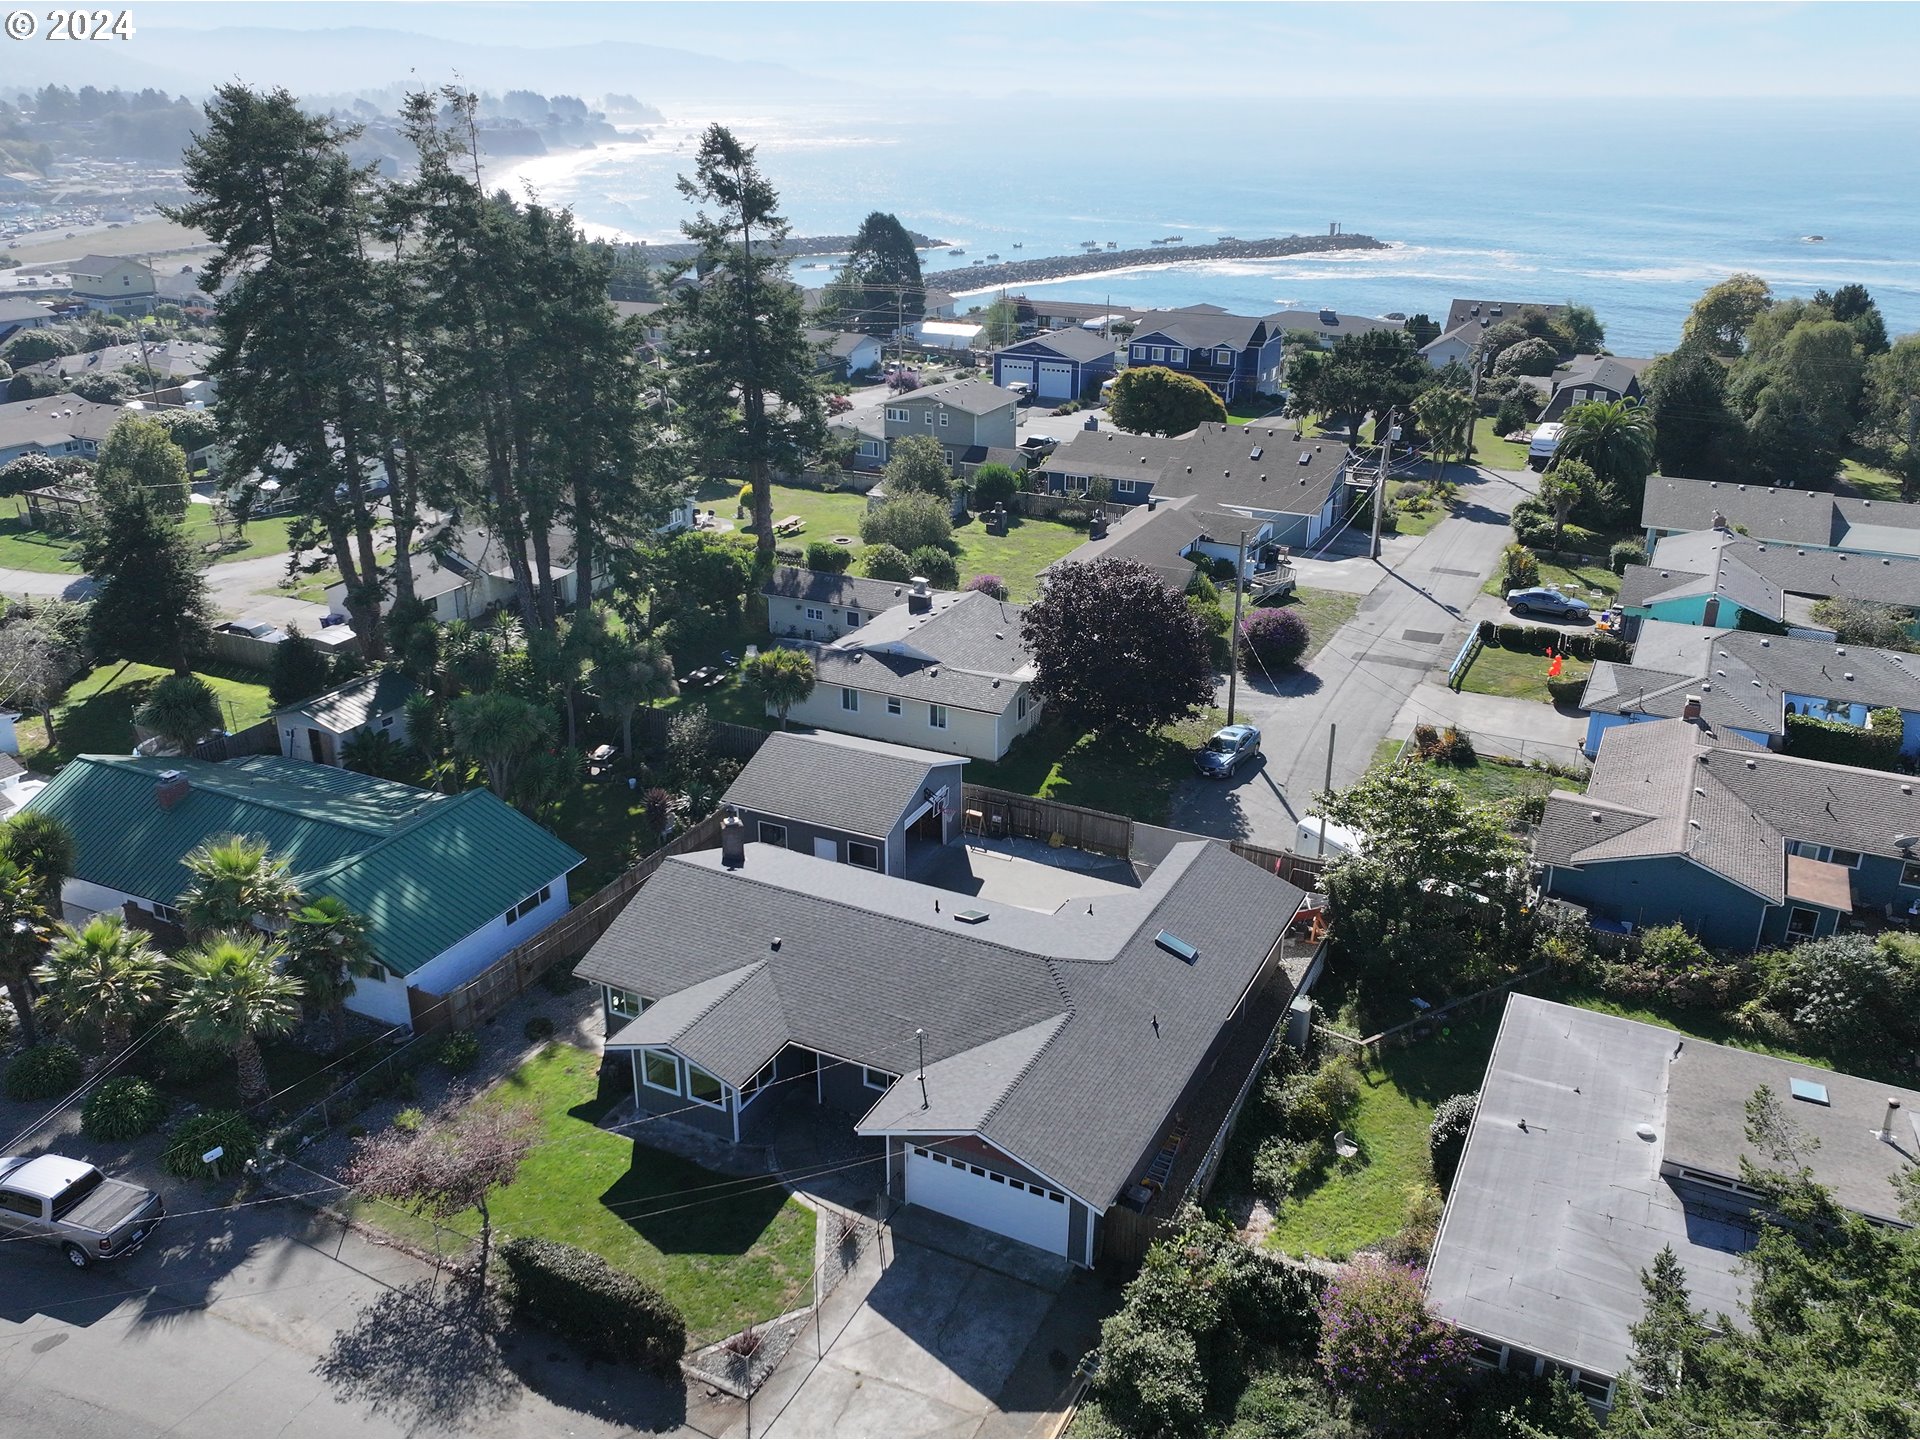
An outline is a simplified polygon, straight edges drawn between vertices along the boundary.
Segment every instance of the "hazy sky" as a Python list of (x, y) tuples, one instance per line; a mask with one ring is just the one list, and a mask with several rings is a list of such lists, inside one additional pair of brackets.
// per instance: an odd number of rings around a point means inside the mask
[[(939, 3), (540, 3), (224, 3), (139, 1), (135, 21), (151, 28), (257, 26), (291, 29), (370, 26), (483, 45), (524, 48), (636, 41), (734, 59), (776, 62), (859, 87), (864, 78), (911, 90), (919, 73), (937, 90), (1108, 90), (1156, 83), (1185, 94), (1299, 95), (1307, 103), (1349, 104), (1372, 94), (1431, 96), (1441, 116), (1450, 100), (1514, 96), (1920, 96), (1920, 6), (1908, 4), (1481, 4)], [(1632, 130), (1609, 124), (1592, 132), (1599, 143), (1633, 143)]]

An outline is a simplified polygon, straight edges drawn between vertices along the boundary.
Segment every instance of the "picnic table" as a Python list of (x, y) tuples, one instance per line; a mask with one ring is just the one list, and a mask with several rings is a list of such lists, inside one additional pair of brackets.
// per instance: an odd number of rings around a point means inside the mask
[(773, 527), (776, 534), (783, 535), (789, 535), (796, 534), (804, 530), (805, 524), (803, 518), (797, 515), (790, 515), (778, 521)]

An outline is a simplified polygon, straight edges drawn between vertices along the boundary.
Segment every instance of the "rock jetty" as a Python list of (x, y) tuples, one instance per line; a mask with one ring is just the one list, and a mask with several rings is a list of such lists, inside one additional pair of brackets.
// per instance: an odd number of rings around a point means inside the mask
[[(851, 250), (857, 237), (851, 234), (803, 237), (790, 237), (780, 245), (780, 253), (788, 258), (796, 257), (845, 254)], [(616, 247), (631, 251), (648, 261), (656, 263), (670, 263), (691, 260), (697, 256), (698, 247), (689, 242), (648, 243), (641, 240)], [(919, 232), (908, 231), (909, 235), (917, 249), (937, 249), (946, 247), (948, 242), (931, 238)]]
[(1266, 259), (1311, 253), (1386, 249), (1387, 243), (1365, 234), (1343, 233), (1250, 240), (1228, 240), (1196, 245), (1165, 245), (1132, 250), (1102, 251), (926, 271), (928, 282), (963, 292), (1155, 265), (1200, 261)]

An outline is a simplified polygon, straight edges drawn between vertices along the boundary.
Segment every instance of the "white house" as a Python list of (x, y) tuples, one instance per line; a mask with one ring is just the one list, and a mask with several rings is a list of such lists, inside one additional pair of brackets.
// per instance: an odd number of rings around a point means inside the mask
[(385, 669), (357, 678), (321, 694), (275, 710), (271, 717), (279, 731), (282, 756), (324, 765), (343, 765), (343, 749), (358, 736), (381, 732), (398, 745), (407, 741), (406, 702), (419, 688), (399, 670)]

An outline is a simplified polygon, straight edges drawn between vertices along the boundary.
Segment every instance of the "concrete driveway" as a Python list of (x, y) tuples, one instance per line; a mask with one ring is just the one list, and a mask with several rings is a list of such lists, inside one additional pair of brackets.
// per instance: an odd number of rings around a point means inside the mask
[(1024, 1435), (1042, 1433), (1064, 1403), (1077, 1359), (1096, 1342), (1099, 1317), (1117, 1300), (1117, 1290), (1061, 1259), (911, 1206), (904, 1207), (822, 1309), (820, 1336), (804, 1332), (754, 1401), (754, 1434), (805, 1437)]

